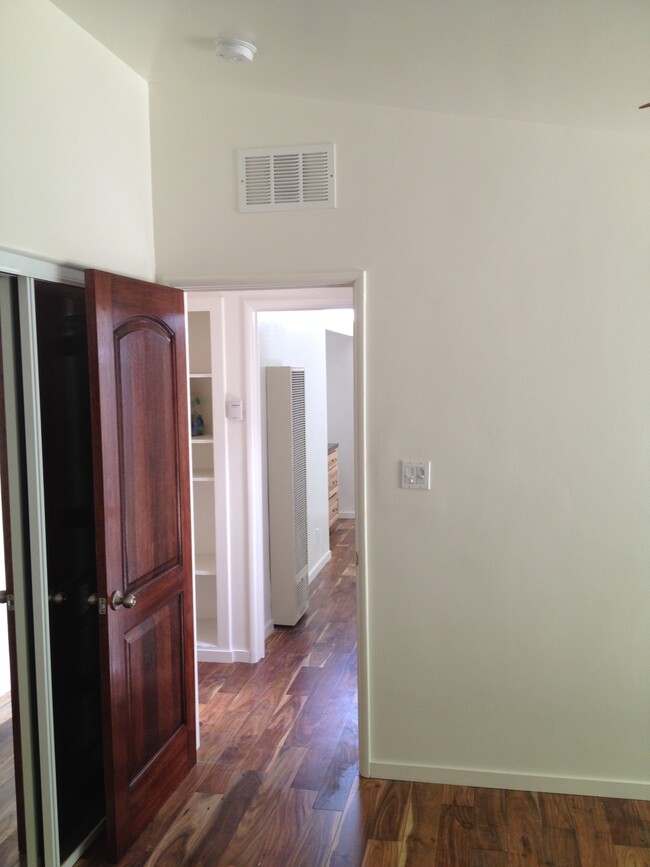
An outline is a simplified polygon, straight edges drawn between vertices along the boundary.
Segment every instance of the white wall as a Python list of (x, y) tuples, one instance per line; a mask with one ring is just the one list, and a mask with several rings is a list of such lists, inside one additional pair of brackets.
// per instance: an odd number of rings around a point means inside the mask
[[(162, 277), (310, 272), (367, 268), (368, 600), (369, 609), (371, 766), (374, 773), (435, 779), (463, 780), (620, 792), (617, 783), (641, 784), (650, 796), (650, 690), (646, 663), (650, 655), (650, 473), (649, 308), (650, 138), (564, 127), (444, 116), (394, 109), (154, 86), (151, 95), (157, 262)], [(338, 209), (286, 214), (240, 214), (236, 211), (235, 148), (334, 141), (338, 152)], [(399, 458), (432, 459), (432, 492), (403, 491), (398, 486)]]
[[(68, 264), (98, 267), (147, 278), (154, 275), (154, 262), (148, 103), (148, 85), (46, 0), (3, 0), (0, 33), (0, 115), (3, 124), (0, 139), (0, 244), (2, 248)], [(0, 677), (0, 695), (9, 689), (8, 679)], [(0, 630), (0, 655), (6, 646), (6, 633)], [(6, 619), (6, 609), (3, 605), (0, 618)]]
[(147, 84), (126, 66), (46, 0), (3, 0), (0, 33), (0, 115), (3, 124), (0, 139), (0, 187), (3, 191), (0, 212), (0, 247), (68, 264), (97, 267), (146, 278), (154, 275), (154, 262)]
[(338, 481), (339, 515), (343, 518), (355, 518), (355, 512), (354, 391), (354, 348), (352, 336), (328, 330), (326, 334), (328, 431), (328, 440), (338, 443)]

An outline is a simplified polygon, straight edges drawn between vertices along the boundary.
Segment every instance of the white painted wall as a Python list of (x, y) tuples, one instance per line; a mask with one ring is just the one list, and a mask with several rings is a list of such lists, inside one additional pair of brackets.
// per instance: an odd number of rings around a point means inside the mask
[[(650, 261), (646, 250), (650, 219), (650, 137), (286, 98), (231, 95), (219, 89), (153, 87), (151, 105), (158, 269), (167, 278), (311, 272), (367, 268), (368, 592), (369, 597), (371, 766), (374, 773), (434, 779), (461, 779), (610, 792), (635, 783), (650, 797), (650, 687), (646, 671), (650, 650), (650, 392), (646, 386), (650, 360)], [(333, 140), (338, 152), (338, 209), (313, 212), (247, 215), (236, 212), (235, 148)], [(400, 457), (432, 459), (432, 492), (402, 491), (397, 484)]]
[(327, 330), (326, 335), (328, 429), (328, 441), (338, 442), (339, 514), (341, 518), (355, 518), (354, 395), (354, 348), (352, 335)]
[(154, 273), (148, 98), (148, 84), (46, 0), (3, 0), (0, 33), (0, 115), (3, 124), (0, 139), (0, 187), (3, 191), (0, 212), (0, 247), (69, 264), (97, 267), (150, 279)]

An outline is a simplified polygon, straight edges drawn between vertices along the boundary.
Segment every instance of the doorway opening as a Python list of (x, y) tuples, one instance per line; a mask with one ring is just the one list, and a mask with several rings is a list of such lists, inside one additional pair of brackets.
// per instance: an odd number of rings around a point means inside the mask
[[(366, 562), (365, 487), (365, 274), (357, 273), (336, 276), (240, 285), (186, 286), (190, 315), (210, 307), (217, 340), (213, 341), (212, 368), (214, 418), (213, 438), (223, 444), (223, 454), (215, 454), (216, 511), (223, 528), (216, 530), (216, 591), (208, 603), (214, 606), (214, 617), (225, 620), (227, 631), (219, 633), (219, 621), (212, 633), (219, 642), (207, 648), (200, 642), (201, 627), (196, 655), (201, 662), (261, 661), (270, 624), (266, 613), (268, 570), (265, 560), (266, 524), (263, 455), (263, 410), (258, 320), (262, 314), (286, 311), (311, 311), (346, 308), (354, 310), (354, 339), (353, 343), (354, 395), (355, 560), (358, 564), (357, 619), (359, 675), (360, 771), (367, 772), (366, 621), (365, 566)], [(220, 410), (232, 401), (242, 401), (247, 424), (243, 426)], [(201, 599), (207, 598), (199, 589), (200, 578), (197, 574), (197, 617), (202, 620)], [(327, 481), (327, 464), (325, 459), (325, 485)], [(328, 519), (322, 533), (328, 533)], [(237, 575), (238, 583), (230, 578)]]
[[(305, 394), (300, 406), (301, 425), (304, 424), (304, 473), (306, 492), (306, 507), (301, 534), (307, 557), (307, 578), (310, 586), (331, 557), (330, 531), (340, 518), (353, 520), (355, 516), (354, 463), (354, 404), (353, 309), (349, 308), (259, 311), (257, 317), (257, 336), (260, 371), (260, 433), (262, 460), (262, 489), (264, 564), (264, 607), (265, 635), (269, 634), (273, 627), (272, 600), (283, 594), (285, 583), (276, 588), (273, 578), (271, 549), (276, 550), (276, 565), (291, 583), (293, 559), (284, 552), (294, 535), (284, 517), (293, 500), (293, 486), (286, 484), (283, 449), (277, 455), (269, 445), (267, 434), (269, 414), (278, 404), (271, 406), (267, 397), (267, 370), (277, 368), (300, 370)], [(280, 502), (269, 496), (268, 478), (281, 465), (276, 485), (289, 496), (289, 503)], [(282, 534), (282, 538), (273, 537), (268, 529), (274, 525)], [(285, 418), (281, 415), (276, 420), (282, 427)]]

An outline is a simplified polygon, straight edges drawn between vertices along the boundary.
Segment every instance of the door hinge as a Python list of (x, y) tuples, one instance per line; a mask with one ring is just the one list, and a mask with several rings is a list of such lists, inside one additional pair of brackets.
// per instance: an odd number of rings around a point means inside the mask
[(8, 611), (15, 611), (15, 599), (13, 595), (4, 590), (0, 591), (0, 604), (7, 604)]
[(92, 606), (97, 605), (98, 615), (107, 615), (107, 598), (98, 596), (99, 595), (95, 593), (90, 595), (87, 600), (88, 604)]

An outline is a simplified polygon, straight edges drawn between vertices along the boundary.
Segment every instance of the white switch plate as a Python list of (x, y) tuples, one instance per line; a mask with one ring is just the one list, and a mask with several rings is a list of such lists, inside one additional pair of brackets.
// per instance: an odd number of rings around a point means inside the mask
[(407, 489), (413, 489), (430, 490), (431, 486), (431, 461), (413, 461), (401, 460), (401, 487)]

